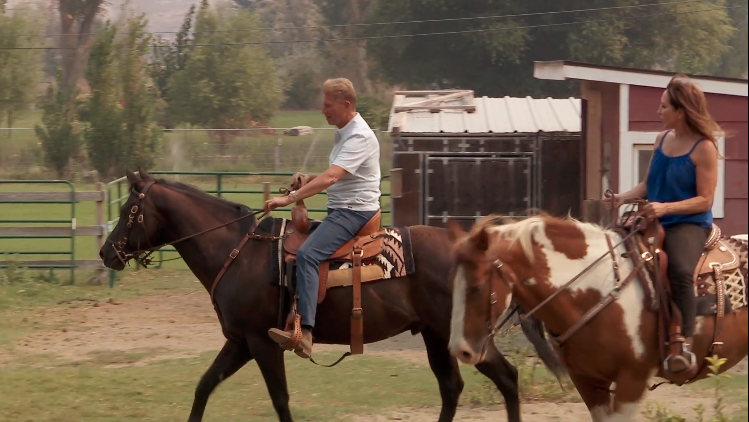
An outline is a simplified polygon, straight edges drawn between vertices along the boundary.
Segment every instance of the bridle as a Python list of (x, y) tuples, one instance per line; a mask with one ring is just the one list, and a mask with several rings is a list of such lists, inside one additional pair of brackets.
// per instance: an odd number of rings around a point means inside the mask
[[(128, 265), (130, 260), (133, 260), (140, 265), (146, 268), (153, 263), (152, 254), (162, 247), (173, 245), (178, 243), (226, 226), (242, 220), (262, 213), (258, 220), (267, 214), (261, 210), (255, 211), (220, 225), (155, 247), (151, 246), (146, 236), (146, 240), (150, 247), (146, 249), (140, 249), (140, 238), (138, 244), (138, 249), (133, 252), (126, 252), (125, 249), (133, 227), (136, 224), (142, 226), (143, 233), (146, 233), (146, 223), (144, 215), (146, 195), (150, 189), (157, 181), (151, 180), (146, 183), (141, 192), (137, 192), (134, 186), (131, 190), (131, 195), (136, 195), (138, 199), (138, 203), (131, 206), (127, 224), (126, 225), (127, 229), (124, 236), (117, 242), (107, 239), (106, 242), (111, 244), (118, 258), (124, 265)], [(251, 230), (250, 236), (255, 239), (262, 240), (277, 240), (278, 236), (266, 236), (253, 233), (257, 227), (257, 220)], [(169, 260), (158, 261), (164, 262)], [(179, 257), (173, 259), (179, 259)]]

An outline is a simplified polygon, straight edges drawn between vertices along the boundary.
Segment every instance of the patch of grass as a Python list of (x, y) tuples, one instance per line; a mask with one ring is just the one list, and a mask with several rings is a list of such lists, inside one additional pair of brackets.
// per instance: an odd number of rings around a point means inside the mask
[[(714, 400), (712, 405), (707, 408), (701, 404), (691, 407), (696, 422), (735, 422), (747, 420), (746, 404), (749, 379), (746, 375), (740, 375), (724, 373), (719, 374), (719, 370), (726, 360), (717, 356), (706, 357), (710, 371), (708, 378), (687, 386), (688, 389), (697, 390), (713, 396)], [(642, 414), (646, 419), (655, 422), (686, 422), (688, 419), (681, 415), (676, 413), (662, 403), (648, 401), (644, 404)], [(743, 403), (743, 405), (738, 409), (730, 404)], [(685, 413), (681, 409), (679, 413)]]
[[(163, 421), (184, 420), (189, 413), (196, 384), (216, 353), (206, 353), (197, 358), (157, 361), (141, 367), (105, 368), (95, 362), (86, 362), (74, 367), (32, 368), (4, 368), (0, 375), (0, 421), (112, 422), (140, 420)], [(363, 355), (348, 359), (334, 368), (319, 368), (287, 352), (285, 356), (293, 417), (300, 421), (343, 421), (350, 414), (379, 413), (389, 408), (439, 406), (440, 400), (436, 380), (428, 366), (403, 361)], [(233, 377), (223, 383), (210, 398), (205, 421), (245, 421), (272, 422), (277, 420), (263, 379), (255, 363), (251, 362)], [(479, 379), (484, 377), (464, 367), (462, 371), (467, 384), (462, 397), (467, 397), (482, 387)], [(336, 354), (321, 353), (315, 357), (324, 362), (337, 358)]]

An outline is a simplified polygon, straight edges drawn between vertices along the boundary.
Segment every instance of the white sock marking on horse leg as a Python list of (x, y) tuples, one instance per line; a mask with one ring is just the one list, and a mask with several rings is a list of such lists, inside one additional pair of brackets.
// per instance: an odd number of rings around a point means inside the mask
[(451, 350), (464, 342), (464, 331), (467, 282), (465, 276), (465, 272), (463, 267), (459, 266), (456, 271), (453, 281), (453, 293), (450, 336), (448, 348)]
[(635, 417), (639, 408), (639, 402), (635, 402), (633, 403), (622, 403), (620, 408), (618, 412), (611, 413), (609, 416), (603, 419), (603, 422), (635, 422)]

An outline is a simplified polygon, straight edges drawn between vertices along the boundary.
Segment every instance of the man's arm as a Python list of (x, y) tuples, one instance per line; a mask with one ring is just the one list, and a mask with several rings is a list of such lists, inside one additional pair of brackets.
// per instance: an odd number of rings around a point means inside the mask
[(310, 181), (304, 186), (294, 192), (293, 196), (297, 201), (302, 200), (320, 193), (335, 183), (347, 174), (346, 170), (334, 164), (328, 168), (325, 172), (319, 175), (310, 176)]

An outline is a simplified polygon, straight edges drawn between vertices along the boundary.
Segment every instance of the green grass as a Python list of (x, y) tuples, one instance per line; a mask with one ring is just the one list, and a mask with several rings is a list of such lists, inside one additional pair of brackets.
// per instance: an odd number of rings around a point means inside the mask
[[(203, 287), (186, 271), (128, 271), (114, 289), (91, 286), (56, 286), (45, 283), (26, 281), (10, 285), (0, 282), (0, 415), (0, 421), (99, 422), (145, 420), (158, 422), (185, 420), (189, 412), (196, 384), (215, 356), (216, 352), (203, 353), (194, 358), (151, 360), (161, 351), (97, 351), (89, 354), (90, 360), (74, 362), (65, 361), (53, 355), (19, 354), (13, 346), (20, 338), (30, 333), (68, 328), (73, 332), (77, 329), (64, 320), (45, 321), (43, 315), (56, 315), (79, 304), (70, 300), (90, 299), (104, 301), (111, 298), (120, 301), (141, 296), (203, 292)], [(287, 352), (285, 356), (292, 410), (296, 421), (343, 421), (352, 415), (378, 414), (393, 409), (432, 407), (441, 405), (436, 381), (427, 364), (368, 355), (351, 357), (334, 368), (320, 368)], [(205, 421), (247, 421), (269, 422), (277, 420), (265, 384), (256, 364), (252, 362), (218, 388), (209, 401)], [(501, 395), (472, 367), (460, 366), (466, 386), (461, 398), (461, 405), (482, 406), (501, 402)], [(534, 391), (554, 392), (544, 380), (550, 376), (539, 368), (535, 380), (540, 389), (527, 388), (527, 397), (533, 397)], [(318, 353), (315, 358), (322, 363), (332, 362), (339, 355), (330, 353)], [(81, 301), (81, 306), (92, 306)]]
[[(216, 354), (206, 353), (197, 358), (160, 361), (140, 367), (108, 368), (92, 363), (41, 369), (29, 367), (3, 368), (0, 384), (0, 421), (110, 422), (139, 420), (160, 421), (186, 420), (197, 382)], [(388, 409), (439, 406), (440, 400), (436, 380), (427, 365), (364, 355), (350, 358), (333, 368), (319, 368), (287, 352), (286, 363), (293, 418), (299, 421), (342, 421), (352, 414), (382, 413)], [(205, 421), (246, 421), (271, 422), (277, 420), (265, 384), (256, 364), (252, 361), (242, 370), (222, 384), (209, 399)], [(468, 404), (472, 396), (484, 388), (479, 375), (463, 366), (463, 375), (466, 382), (462, 404)], [(316, 357), (323, 362), (331, 361), (339, 355), (321, 353)]]

